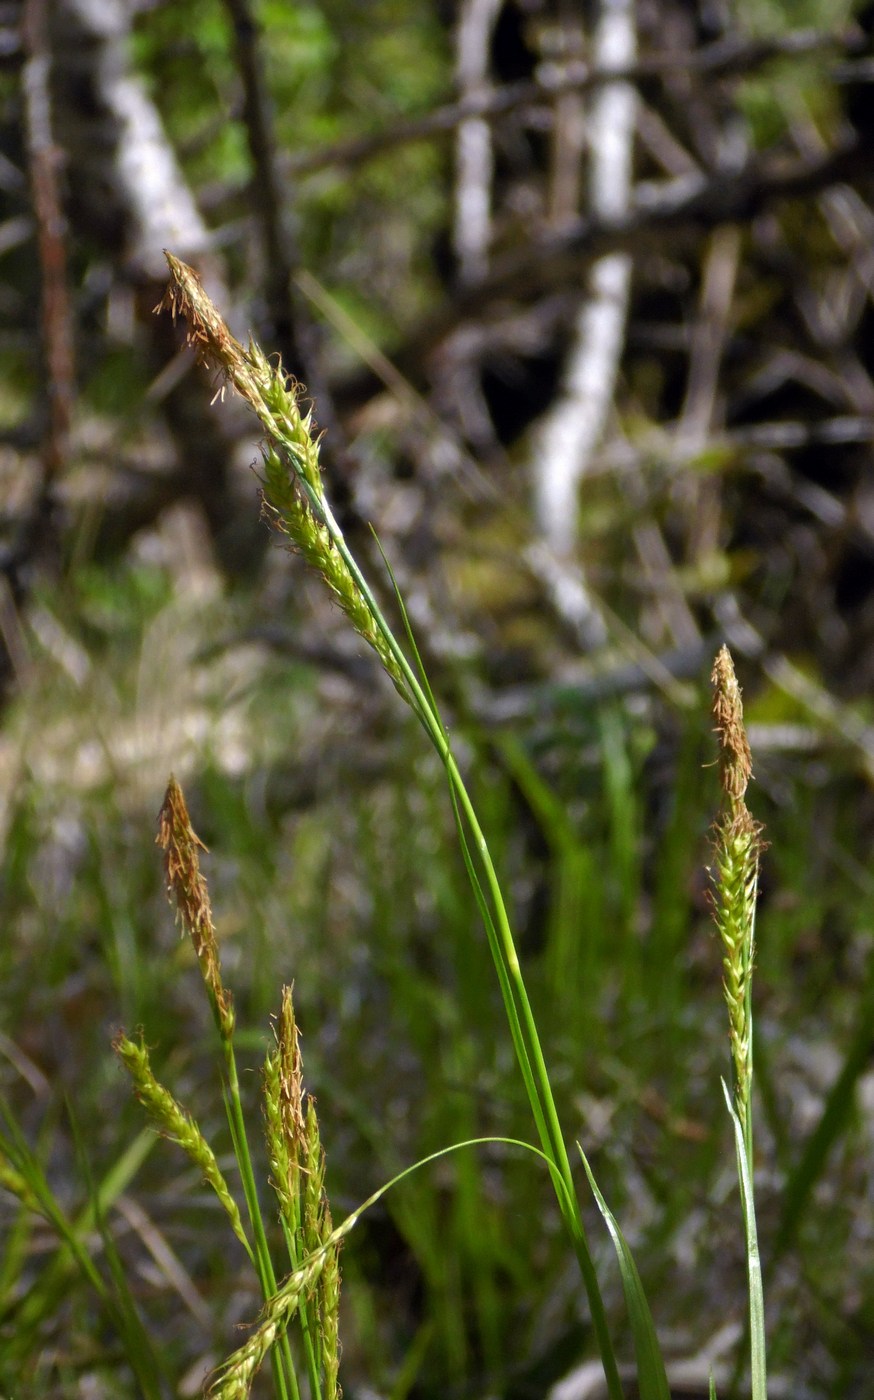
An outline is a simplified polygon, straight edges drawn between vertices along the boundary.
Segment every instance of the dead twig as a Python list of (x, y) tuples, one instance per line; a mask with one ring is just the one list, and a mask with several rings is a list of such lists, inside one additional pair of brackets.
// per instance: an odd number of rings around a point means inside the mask
[(433, 138), (453, 131), (464, 121), (475, 118), (494, 123), (507, 113), (545, 102), (565, 92), (586, 92), (613, 80), (635, 83), (669, 76), (678, 70), (710, 77), (748, 74), (775, 58), (800, 56), (832, 48), (852, 56), (863, 44), (863, 37), (855, 27), (837, 33), (808, 29), (766, 39), (746, 40), (731, 36), (681, 56), (674, 51), (653, 54), (606, 74), (582, 60), (558, 68), (546, 67), (536, 80), (512, 82), (498, 89), (475, 92), (421, 116), (393, 122), (390, 126), (362, 136), (346, 138), (314, 150), (289, 155), (283, 164), (284, 173), (291, 178), (327, 168), (356, 166), (393, 148)]

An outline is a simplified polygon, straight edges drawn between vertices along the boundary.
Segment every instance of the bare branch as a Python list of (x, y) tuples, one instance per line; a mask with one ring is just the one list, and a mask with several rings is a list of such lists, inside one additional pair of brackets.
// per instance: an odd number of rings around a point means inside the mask
[[(537, 524), (551, 548), (563, 559), (570, 554), (576, 535), (577, 498), (580, 482), (603, 429), (610, 408), (623, 341), (631, 268), (629, 256), (620, 253), (604, 256), (591, 267), (586, 301), (577, 317), (573, 343), (564, 369), (561, 393), (531, 434)], [(600, 87), (590, 113), (591, 207), (593, 218), (625, 217), (630, 203), (632, 145), (636, 94), (628, 83), (616, 82)], [(635, 48), (634, 0), (603, 0), (594, 40), (595, 60), (607, 72), (625, 67)], [(603, 627), (592, 633), (603, 641)]]
[(24, 116), (42, 288), (42, 332), (46, 394), (49, 410), (44, 452), (44, 465), (47, 482), (59, 474), (65, 464), (74, 396), (74, 365), (72, 324), (66, 272), (66, 222), (62, 211), (58, 179), (60, 153), (52, 135), (52, 118), (49, 88), (50, 54), (48, 42), (46, 0), (26, 0), (23, 17), (23, 37), (26, 54), (23, 76)]
[(560, 232), (546, 231), (521, 249), (504, 255), (482, 283), (462, 290), (427, 320), (412, 329), (408, 341), (394, 354), (395, 365), (414, 382), (421, 383), (423, 363), (438, 344), (469, 319), (482, 316), (507, 301), (517, 305), (523, 297), (572, 283), (597, 258), (610, 251), (636, 252), (659, 247), (668, 235), (675, 250), (686, 240), (699, 238), (702, 230), (733, 222), (748, 223), (763, 209), (778, 201), (814, 193), (866, 171), (870, 157), (861, 142), (851, 138), (830, 152), (785, 160), (769, 157), (751, 158), (740, 171), (685, 176), (652, 186), (639, 185), (629, 213), (605, 218), (584, 217)]
[[(806, 29), (766, 39), (744, 40), (732, 35), (679, 58), (676, 51), (653, 54), (607, 75), (581, 60), (557, 72), (550, 67), (535, 81), (519, 81), (495, 90), (474, 93), (455, 103), (447, 104), (421, 116), (394, 122), (390, 128), (342, 140), (311, 151), (290, 155), (282, 165), (287, 176), (300, 176), (331, 166), (355, 166), (394, 147), (430, 139), (454, 130), (461, 122), (474, 117), (492, 123), (509, 112), (545, 102), (563, 92), (592, 90), (608, 81), (640, 82), (669, 76), (678, 70), (713, 77), (745, 74), (778, 57), (799, 56), (833, 48), (851, 55), (861, 48), (865, 41), (856, 27), (835, 33)], [(843, 64), (836, 75), (843, 77)]]

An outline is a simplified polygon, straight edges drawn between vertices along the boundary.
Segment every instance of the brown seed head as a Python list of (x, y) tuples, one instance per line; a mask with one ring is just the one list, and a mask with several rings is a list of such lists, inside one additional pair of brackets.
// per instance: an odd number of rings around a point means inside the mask
[(233, 1033), (234, 1017), (232, 996), (223, 988), (216, 932), (212, 916), (207, 883), (200, 871), (198, 851), (207, 849), (193, 830), (182, 790), (175, 778), (171, 776), (159, 817), (159, 828), (156, 841), (164, 850), (168, 892), (175, 899), (181, 922), (191, 938), (222, 1034), (227, 1038)]
[(720, 762), (722, 786), (732, 802), (741, 802), (752, 774), (752, 760), (743, 720), (743, 711), (740, 688), (737, 682), (732, 659), (727, 646), (723, 645), (715, 658), (711, 679), (713, 690), (712, 712), (720, 742)]

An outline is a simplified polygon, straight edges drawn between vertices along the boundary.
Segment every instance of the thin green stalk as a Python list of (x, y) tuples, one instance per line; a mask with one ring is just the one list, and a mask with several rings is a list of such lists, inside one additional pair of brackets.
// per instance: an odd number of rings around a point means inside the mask
[(582, 1274), (611, 1397), (620, 1400), (623, 1394), (601, 1295), (575, 1189), (571, 1168), (533, 1010), (528, 996), (499, 879), (487, 841), (440, 718), (383, 615), (326, 501), (304, 481), (300, 482), (315, 509), (319, 511), (337, 549), (369, 605), (374, 618), (414, 698), (413, 709), (445, 766), (452, 793), (461, 806), (486, 878), (498, 937), (490, 946), (502, 989), (509, 988), (512, 1010), (504, 998), (518, 1062), (544, 1151), (557, 1167), (571, 1199), (577, 1202), (577, 1210), (571, 1209), (565, 1197), (558, 1195), (558, 1201)]
[[(25, 1207), (42, 1215), (54, 1229), (61, 1245), (54, 1265), (63, 1267), (64, 1256), (71, 1259), (91, 1286), (115, 1327), (145, 1400), (160, 1400), (161, 1388), (155, 1357), (129, 1296), (118, 1290), (119, 1281), (126, 1288), (124, 1280), (115, 1279), (116, 1289), (108, 1287), (82, 1239), (83, 1229), (99, 1221), (104, 1199), (97, 1189), (93, 1190), (88, 1208), (76, 1223), (70, 1221), (51, 1188), (41, 1164), (26, 1142), (6, 1103), (0, 1099), (0, 1116), (5, 1126), (5, 1134), (0, 1134), (0, 1158), (5, 1162), (4, 1186), (20, 1198)], [(28, 1326), (32, 1321), (22, 1316), (18, 1326)]]
[(751, 1400), (767, 1400), (767, 1367), (762, 1273), (757, 1234), (753, 1180), (748, 1166), (743, 1125), (735, 1110), (727, 1087), (723, 1080), (723, 1091), (735, 1133), (738, 1174), (743, 1206), (748, 1279)]
[[(281, 1012), (275, 1032), (277, 1045), (266, 1057), (263, 1075), (265, 1130), (271, 1184), (279, 1204), (279, 1220), (292, 1270), (299, 1268), (303, 1258), (301, 1246), (305, 1238), (305, 1213), (301, 1199), (301, 1177), (306, 1178), (309, 1166), (302, 1145), (307, 1130), (303, 1110), (302, 1065), (290, 986), (283, 987)], [(324, 1350), (318, 1307), (315, 1302), (315, 1326), (311, 1318), (309, 1301), (303, 1297), (298, 1312), (311, 1398), (315, 1400), (320, 1395)]]
[[(321, 1389), (320, 1362), (315, 1350), (318, 1345), (318, 1333), (314, 1330), (309, 1315), (309, 1311), (304, 1301), (299, 1310), (300, 1328), (302, 1336), (311, 1400), (317, 1400)], [(290, 1262), (293, 1270), (300, 1266), (301, 1261), (290, 1230), (283, 1219), (282, 1227)]]
[(558, 1203), (581, 1270), (611, 1396), (623, 1396), (601, 1294), (590, 1251), (548, 1072), (533, 1012), (522, 973), (500, 884), (486, 839), (453, 755), (448, 750), (444, 759), (452, 788), (464, 811), (482, 862), (493, 903), (500, 941), (498, 956), (492, 944), (493, 958), (503, 987), (505, 978), (513, 997), (513, 1013), (510, 1017), (511, 1031), (518, 1025), (521, 1011), (522, 1054), (516, 1041), (518, 1061), (544, 1150), (559, 1172), (567, 1194), (557, 1192)]
[[(277, 1292), (277, 1283), (264, 1227), (243, 1114), (235, 1056), (231, 1040), (222, 1036), (226, 1073), (225, 1105), (255, 1243), (256, 1266), (265, 1303)], [(271, 1358), (277, 1390), (282, 1400), (300, 1400), (300, 1393), (287, 1330), (283, 1328), (278, 1339), (281, 1357), (273, 1347)]]
[[(385, 619), (326, 501), (318, 498), (306, 482), (301, 482), (315, 509), (320, 512), (333, 541), (371, 609), (374, 620), (396, 660), (415, 701), (412, 707), (444, 764), (451, 789), (464, 814), (485, 874), (499, 937), (497, 947), (521, 1020), (527, 1053), (519, 1062), (546, 1151), (551, 1155), (572, 1195), (574, 1191), (570, 1165), (535, 1021), (525, 985), (499, 880), (487, 842), (440, 719), (388, 623)], [(530, 1061), (534, 1061), (533, 1077)]]

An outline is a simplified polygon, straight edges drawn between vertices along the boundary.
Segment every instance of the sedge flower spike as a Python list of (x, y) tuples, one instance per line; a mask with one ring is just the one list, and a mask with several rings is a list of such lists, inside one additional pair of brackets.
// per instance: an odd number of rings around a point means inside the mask
[(319, 439), (311, 410), (302, 412), (303, 387), (286, 373), (279, 359), (271, 360), (251, 337), (245, 348), (232, 335), (194, 270), (170, 253), (165, 253), (172, 278), (156, 311), (169, 310), (174, 319), (181, 314), (187, 323), (187, 339), (201, 363), (212, 369), (244, 399), (260, 421), (267, 435), (261, 447), (264, 469), (262, 492), (265, 517), (323, 578), (357, 632), (373, 648), (400, 695), (410, 703), (408, 684), (359, 575), (352, 569), (342, 533), (332, 515), (324, 492), (319, 457)]
[(753, 1061), (751, 988), (755, 954), (755, 920), (760, 856), (763, 846), (760, 827), (746, 807), (745, 794), (752, 775), (751, 753), (744, 723), (741, 693), (728, 647), (723, 646), (716, 657), (712, 674), (713, 696), (712, 711), (720, 745), (719, 761), (724, 804), (713, 830), (714, 859), (712, 900), (714, 920), (723, 945), (723, 987), (728, 1013), (737, 1109), (741, 1122), (748, 1124)]
[(159, 817), (159, 828), (156, 841), (164, 850), (168, 892), (175, 899), (180, 920), (192, 942), (220, 1033), (225, 1040), (232, 1038), (235, 1021), (232, 994), (223, 986), (217, 938), (206, 881), (200, 871), (199, 852), (207, 849), (193, 830), (182, 790), (175, 778), (171, 776)]

